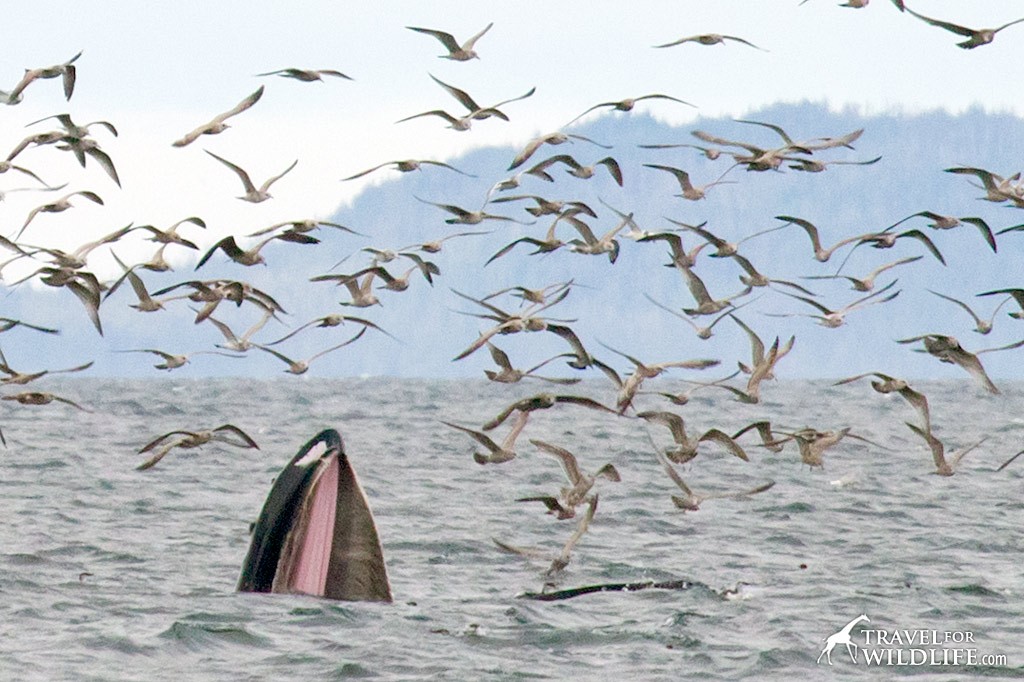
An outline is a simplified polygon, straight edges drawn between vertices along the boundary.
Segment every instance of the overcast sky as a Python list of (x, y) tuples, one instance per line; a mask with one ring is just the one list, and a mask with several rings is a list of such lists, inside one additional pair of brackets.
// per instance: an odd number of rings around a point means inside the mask
[[(14, 2), (6, 5), (0, 89), (11, 89), (26, 69), (62, 62), (81, 50), (75, 96), (65, 103), (57, 81), (34, 82), (21, 105), (0, 108), (0, 148), (11, 149), (29, 132), (49, 129), (43, 123), (26, 130), (25, 124), (52, 113), (71, 112), (77, 121), (109, 120), (122, 132), (118, 139), (94, 132), (117, 165), (125, 187), (119, 192), (96, 166), (69, 176), (65, 158), (31, 149), (18, 158), (40, 173), (101, 194), (108, 205), (77, 210), (72, 241), (134, 221), (163, 225), (196, 213), (211, 223), (210, 238), (287, 218), (328, 215), (362, 187), (339, 179), (376, 164), (398, 158), (449, 158), (473, 146), (524, 141), (536, 133), (554, 130), (594, 103), (658, 92), (694, 103), (695, 109), (664, 100), (640, 106), (666, 120), (685, 122), (698, 116), (737, 115), (777, 101), (824, 100), (834, 107), (853, 106), (870, 113), (972, 107), (1020, 113), (1024, 97), (1018, 66), (1024, 57), (1024, 24), (1007, 29), (991, 44), (971, 51), (957, 48), (958, 36), (901, 13), (887, 0), (875, 0), (863, 10), (841, 7), (833, 0), (746, 0), (556, 3), (374, 2), (84, 2), (69, 3)], [(485, 104), (537, 90), (532, 98), (507, 106), (511, 123), (486, 122), (465, 133), (450, 131), (434, 116), (395, 125), (399, 118), (437, 108), (458, 111), (458, 104), (429, 79), (429, 73), (464, 89)], [(919, 12), (973, 26), (997, 26), (1024, 12), (1012, 2), (922, 0), (912, 4)], [(241, 188), (236, 178), (201, 151), (206, 147), (265, 178), (300, 160), (294, 172), (274, 188), (275, 201), (253, 206), (234, 200)], [(262, 84), (268, 88), (258, 105), (231, 121), (233, 130), (180, 150), (169, 143), (238, 102)], [(437, 58), (444, 51), (437, 39), (405, 29), (412, 25), (449, 31), (462, 41), (491, 22), (495, 25), (476, 45), (481, 59), (460, 63)], [(255, 78), (255, 74), (287, 67), (338, 69), (355, 79), (308, 84), (281, 78)], [(706, 47), (692, 43), (659, 50), (652, 47), (689, 35), (714, 32), (742, 37), (767, 51), (736, 43)], [(26, 192), (10, 195), (0, 208), (5, 223), (17, 227), (42, 195)], [(29, 236), (60, 240), (67, 223), (44, 216)], [(24, 185), (23, 179), (11, 173), (0, 179), (2, 190)]]

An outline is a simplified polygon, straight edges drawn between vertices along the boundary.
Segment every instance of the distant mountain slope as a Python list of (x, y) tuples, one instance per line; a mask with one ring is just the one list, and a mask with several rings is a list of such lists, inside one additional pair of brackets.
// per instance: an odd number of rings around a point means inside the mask
[[(402, 341), (374, 333), (313, 365), (315, 375), (479, 376), (491, 364), (485, 350), (457, 363), (450, 360), (493, 323), (461, 313), (485, 312), (450, 292), (451, 288), (477, 297), (513, 285), (536, 287), (571, 279), (581, 286), (544, 315), (568, 319), (591, 352), (623, 370), (630, 364), (601, 347), (601, 342), (652, 362), (709, 356), (722, 360), (722, 369), (676, 374), (698, 378), (723, 375), (750, 356), (746, 334), (728, 318), (717, 325), (713, 339), (701, 342), (687, 324), (648, 302), (646, 295), (676, 310), (694, 304), (680, 272), (667, 267), (667, 245), (622, 240), (618, 261), (560, 250), (547, 256), (529, 256), (525, 244), (485, 268), (485, 261), (509, 241), (524, 235), (543, 236), (552, 221), (546, 215), (531, 225), (489, 220), (477, 226), (445, 225), (448, 214), (425, 201), (479, 209), (494, 183), (512, 174), (506, 169), (517, 148), (487, 148), (448, 161), (476, 179), (435, 167), (405, 174), (382, 169), (368, 188), (331, 218), (370, 236), (366, 239), (324, 230), (320, 246), (272, 244), (264, 251), (269, 267), (242, 268), (217, 255), (198, 274), (244, 279), (273, 293), (288, 311), (290, 328), (330, 312), (344, 312), (345, 288), (306, 280), (345, 259), (334, 272), (352, 272), (370, 264), (363, 247), (398, 249), (463, 230), (488, 230), (491, 234), (450, 239), (439, 254), (426, 256), (441, 268), (432, 288), (415, 272), (408, 292), (378, 292), (382, 307), (347, 311), (371, 319)], [(553, 184), (525, 175), (516, 193), (587, 202), (600, 217), (589, 221), (598, 235), (616, 225), (619, 219), (601, 201), (633, 216), (643, 230), (673, 228), (666, 218), (693, 224), (707, 221), (706, 229), (732, 241), (784, 223), (773, 216), (790, 214), (813, 222), (829, 245), (847, 236), (882, 230), (918, 210), (984, 218), (995, 231), (1024, 221), (1024, 212), (980, 200), (972, 178), (941, 172), (952, 165), (979, 166), (1007, 176), (1018, 170), (1024, 157), (1024, 120), (974, 109), (961, 114), (867, 115), (803, 103), (776, 105), (747, 117), (781, 126), (797, 141), (866, 130), (853, 149), (825, 150), (813, 157), (824, 160), (882, 160), (871, 166), (836, 165), (821, 173), (730, 171), (702, 202), (684, 201), (671, 174), (643, 166), (652, 163), (685, 168), (697, 185), (714, 181), (733, 163), (727, 154), (712, 162), (693, 149), (640, 149), (637, 144), (672, 143), (700, 144), (692, 130), (773, 148), (782, 140), (767, 128), (721, 119), (703, 119), (683, 127), (671, 127), (645, 115), (612, 113), (572, 130), (614, 147), (608, 151), (581, 141), (540, 149), (520, 171), (553, 154), (570, 154), (585, 164), (612, 155), (622, 167), (625, 183), (620, 189), (600, 167), (591, 181), (570, 177), (559, 164), (552, 167)], [(927, 290), (958, 297), (981, 311), (992, 311), (999, 299), (974, 295), (993, 288), (1024, 286), (1024, 232), (1004, 234), (994, 255), (973, 226), (938, 232), (919, 217), (897, 229), (923, 229), (945, 255), (944, 268), (914, 239), (901, 239), (893, 249), (858, 248), (842, 272), (862, 276), (875, 267), (898, 258), (921, 255), (925, 258), (879, 277), (879, 286), (897, 278), (898, 299), (851, 313), (845, 326), (826, 330), (802, 315), (817, 311), (775, 289), (757, 289), (736, 314), (766, 340), (796, 336), (795, 351), (779, 365), (782, 377), (838, 376), (876, 369), (913, 377), (960, 377), (962, 373), (893, 340), (932, 332), (954, 334), (971, 350), (1024, 339), (1024, 323), (1005, 317), (1015, 304), (1005, 306), (988, 338), (973, 333), (967, 314)], [(69, 291), (38, 291), (23, 287), (5, 300), (4, 315), (63, 327), (68, 338), (84, 339), (85, 346), (54, 351), (22, 331), (6, 335), (3, 344), (47, 367), (97, 357), (96, 374), (148, 374), (153, 371), (137, 357), (110, 356), (106, 350), (155, 347), (197, 350), (223, 340), (206, 324), (189, 333), (185, 306), (144, 316), (126, 307), (130, 292), (120, 292), (100, 310), (108, 337), (100, 341)], [(808, 236), (794, 224), (741, 245), (740, 249), (765, 275), (806, 285), (827, 306), (841, 307), (859, 297), (845, 280), (808, 280), (801, 277), (834, 274), (848, 250), (840, 250), (827, 264), (814, 261)], [(285, 365), (255, 350), (256, 357), (234, 360), (210, 356), (196, 359), (189, 373), (275, 376)], [(519, 367), (568, 350), (553, 334), (520, 334), (495, 337)], [(705, 249), (695, 270), (715, 297), (738, 292), (742, 270), (730, 259), (708, 258)], [(341, 330), (309, 330), (280, 346), (298, 360), (339, 342), (359, 329), (351, 324)], [(986, 365), (995, 377), (1022, 377), (1019, 351), (984, 356)], [(486, 205), (487, 211), (529, 222), (528, 201)], [(224, 306), (217, 316), (243, 328), (259, 317), (253, 309)], [(193, 277), (185, 271), (147, 278), (153, 288)], [(261, 337), (265, 342), (284, 334), (289, 327), (271, 321)], [(412, 264), (401, 258), (384, 266), (397, 275)], [(695, 234), (682, 233), (687, 249), (702, 242)], [(576, 235), (566, 224), (557, 229), (563, 241)], [(499, 305), (514, 308), (506, 297)]]

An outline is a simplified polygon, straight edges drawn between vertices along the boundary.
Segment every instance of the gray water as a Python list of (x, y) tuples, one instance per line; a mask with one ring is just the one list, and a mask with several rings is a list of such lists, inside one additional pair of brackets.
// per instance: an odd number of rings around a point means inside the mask
[[(925, 384), (937, 433), (950, 450), (989, 437), (952, 478), (933, 476), (930, 453), (902, 422), (916, 419), (910, 406), (862, 387), (772, 382), (761, 405), (743, 405), (707, 390), (680, 409), (692, 433), (715, 426), (730, 431), (765, 415), (782, 427), (845, 428), (890, 449), (847, 439), (826, 454), (824, 471), (801, 466), (794, 445), (776, 455), (750, 444), (747, 464), (708, 445), (681, 473), (698, 490), (726, 490), (776, 480), (774, 489), (753, 498), (708, 500), (698, 512), (681, 512), (669, 500), (676, 490), (653, 457), (644, 423), (569, 405), (534, 414), (510, 463), (480, 466), (472, 461), (472, 439), (439, 423), (442, 419), (477, 427), (515, 398), (542, 390), (538, 385), (507, 387), (474, 382), (390, 380), (168, 381), (65, 380), (46, 387), (93, 409), (89, 414), (61, 405), (4, 407), (1, 425), (8, 444), (0, 460), (0, 680), (545, 679), (888, 679), (906, 674), (928, 679), (1024, 678), (1021, 521), (1024, 459), (997, 473), (995, 468), (1024, 445), (1024, 386), (1007, 384), (1002, 396), (981, 395), (970, 382)], [(394, 604), (343, 603), (300, 596), (240, 594), (233, 591), (253, 521), (277, 472), (307, 439), (326, 426), (338, 429), (374, 508), (395, 597)], [(556, 461), (528, 444), (536, 437), (573, 450), (588, 471), (613, 461), (624, 480), (599, 483), (600, 502), (594, 522), (556, 582), (560, 588), (608, 582), (688, 579), (690, 590), (595, 594), (547, 604), (516, 596), (543, 588), (548, 562), (501, 553), (491, 539), (558, 552), (575, 526), (515, 497), (556, 492), (565, 480)], [(971, 632), (978, 654), (1005, 654), (1005, 665), (867, 667), (836, 647), (832, 667), (815, 663), (828, 636), (861, 613), (877, 628)], [(211, 444), (193, 451), (173, 451), (152, 471), (136, 472), (140, 446), (168, 430), (210, 428), (226, 422), (242, 427), (261, 445), (258, 451)], [(570, 390), (608, 400), (603, 384), (585, 383)], [(720, 591), (740, 584), (743, 599), (724, 599)], [(667, 446), (669, 433), (651, 429), (655, 440)]]

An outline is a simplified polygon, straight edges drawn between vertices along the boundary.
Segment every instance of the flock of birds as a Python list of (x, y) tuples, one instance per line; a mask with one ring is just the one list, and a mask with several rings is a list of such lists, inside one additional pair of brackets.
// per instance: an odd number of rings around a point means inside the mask
[[(797, 338), (762, 340), (739, 312), (768, 290), (788, 298), (799, 313), (828, 328), (842, 327), (858, 309), (889, 304), (900, 295), (896, 279), (876, 286), (876, 282), (927, 258), (947, 263), (935, 236), (942, 231), (967, 227), (979, 231), (986, 249), (997, 252), (999, 237), (1024, 230), (1024, 224), (994, 229), (983, 219), (920, 210), (884, 228), (823, 243), (821, 228), (798, 216), (778, 215), (772, 228), (732, 242), (704, 224), (692, 225), (669, 219), (665, 227), (640, 226), (630, 210), (552, 197), (548, 192), (526, 193), (526, 185), (570, 191), (576, 182), (605, 176), (622, 188), (639, 181), (625, 177), (610, 144), (571, 131), (570, 127), (600, 112), (630, 112), (640, 101), (659, 106), (694, 106), (669, 94), (654, 93), (592, 105), (557, 130), (533, 138), (515, 155), (476, 208), (413, 197), (435, 209), (452, 231), (400, 247), (361, 248), (365, 263), (337, 272), (347, 259), (312, 279), (314, 288), (332, 284), (344, 291), (343, 312), (327, 311), (273, 340), (264, 327), (288, 314), (274, 295), (242, 279), (244, 268), (266, 263), (265, 250), (319, 244), (327, 230), (365, 237), (345, 225), (317, 219), (289, 220), (218, 240), (197, 259), (192, 278), (154, 289), (153, 278), (172, 269), (165, 255), (169, 249), (196, 251), (206, 222), (193, 215), (166, 227), (130, 224), (70, 252), (43, 245), (43, 214), (65, 213), (84, 201), (103, 206), (100, 193), (50, 184), (31, 168), (34, 155), (71, 152), (83, 168), (95, 163), (118, 188), (122, 184), (114, 160), (101, 148), (102, 136), (119, 134), (113, 122), (77, 123), (64, 112), (28, 124), (54, 122), (53, 129), (29, 134), (0, 163), (0, 173), (28, 184), (3, 190), (61, 194), (32, 209), (0, 245), (8, 257), (0, 267), (31, 261), (33, 270), (9, 286), (32, 280), (73, 293), (99, 335), (104, 333), (100, 314), (127, 282), (131, 291), (129, 305), (143, 315), (189, 305), (195, 324), (214, 327), (224, 342), (183, 354), (156, 348), (116, 349), (120, 352), (155, 355), (157, 369), (171, 372), (203, 353), (241, 359), (254, 350), (279, 359), (290, 374), (303, 375), (315, 361), (354, 343), (390, 334), (368, 316), (381, 299), (417, 286), (432, 286), (443, 274), (437, 260), (450, 243), (494, 233), (478, 226), (500, 224), (517, 233), (481, 266), (527, 250), (530, 257), (559, 252), (617, 260), (623, 248), (668, 249), (668, 266), (678, 275), (679, 302), (670, 305), (648, 296), (651, 303), (690, 325), (698, 339), (710, 339), (717, 324), (735, 325), (750, 339), (751, 359), (723, 378), (692, 382), (682, 394), (649, 390), (655, 379), (672, 370), (700, 371), (721, 365), (718, 359), (675, 359), (655, 363), (577, 335), (570, 320), (550, 316), (582, 284), (570, 279), (538, 286), (522, 284), (492, 292), (454, 292), (482, 328), (452, 359), (459, 362), (486, 349), (495, 366), (485, 371), (488, 380), (509, 385), (530, 379), (565, 388), (597, 372), (597, 397), (574, 394), (566, 388), (517, 399), (481, 427), (445, 420), (442, 424), (481, 446), (471, 457), (482, 466), (515, 461), (519, 442), (535, 411), (588, 409), (615, 418), (645, 422), (653, 455), (679, 493), (670, 497), (677, 508), (695, 512), (706, 500), (756, 495), (772, 488), (772, 480), (747, 490), (701, 493), (690, 487), (681, 468), (711, 447), (748, 462), (753, 447), (779, 452), (794, 442), (801, 462), (812, 468), (824, 466), (825, 453), (847, 439), (866, 440), (847, 427), (786, 429), (762, 419), (732, 432), (715, 427), (692, 434), (679, 410), (696, 391), (722, 391), (741, 403), (754, 404)], [(777, 136), (775, 147), (695, 130), (693, 143), (643, 145), (649, 149), (687, 148), (728, 166), (715, 180), (698, 186), (685, 168), (659, 163), (644, 164), (652, 173), (671, 176), (683, 201), (701, 201), (720, 184), (740, 182), (740, 172), (794, 171), (821, 173), (836, 165), (872, 165), (882, 157), (848, 160), (821, 158), (831, 150), (852, 149), (863, 131), (840, 132), (830, 137), (800, 139), (772, 122), (740, 120), (739, 125)], [(549, 578), (563, 569), (597, 513), (599, 479), (612, 483), (623, 479), (611, 463), (589, 472), (565, 446), (530, 437), (536, 450), (559, 461), (567, 482), (560, 490), (520, 497), (523, 503), (539, 503), (558, 520), (579, 519), (561, 550), (554, 554), (494, 540), (503, 551), (550, 560)], [(764, 275), (746, 241), (784, 231), (806, 233), (809, 258), (824, 264), (842, 252), (844, 261), (834, 274), (815, 278), (847, 281), (859, 296), (846, 304), (825, 304), (808, 285)], [(836, 385), (858, 384), (866, 378), (878, 394), (898, 394), (914, 411), (906, 426), (931, 451), (935, 474), (952, 476), (963, 456), (979, 443), (952, 454), (935, 434), (926, 396), (898, 377), (878, 371), (841, 379)], [(489, 119), (508, 120), (515, 103), (535, 95), (534, 90), (484, 106), (462, 89), (430, 76), (459, 109), (436, 108), (404, 117), (395, 123), (436, 118), (461, 133)], [(152, 468), (174, 449), (196, 448), (211, 442), (257, 449), (255, 439), (229, 422), (212, 429), (183, 428), (153, 438), (138, 451), (149, 456), (138, 468)], [(985, 392), (998, 393), (979, 356), (1022, 346), (1024, 342), (970, 352), (953, 336), (925, 333), (898, 341), (963, 369)], [(88, 268), (89, 255), (100, 248), (109, 250), (133, 233), (158, 245), (150, 259), (128, 265), (113, 255), (123, 274), (106, 283)], [(59, 80), (69, 102), (75, 89), (78, 55), (50, 67), (29, 69), (9, 92), (0, 91), (0, 102), (14, 106), (50, 80)], [(982, 168), (956, 167), (945, 169), (979, 184), (987, 201), (1024, 208), (1024, 183), (1019, 172), (1006, 177)], [(552, 333), (564, 347), (561, 352), (527, 369), (518, 369), (498, 342), (508, 336)], [(259, 104), (265, 85), (168, 144), (183, 149), (231, 130), (228, 122)], [(242, 184), (241, 200), (255, 204), (271, 200), (270, 188), (295, 169), (298, 159), (258, 185), (248, 170), (212, 151), (203, 150)], [(444, 58), (458, 63), (481, 58), (476, 49), (493, 25), (489, 24), (463, 43), (442, 30), (408, 27), (441, 43)], [(341, 179), (352, 181), (385, 170), (471, 175), (446, 162), (427, 158), (386, 161)], [(1023, 19), (992, 29), (972, 29), (925, 16), (894, 0), (900, 11), (963, 37), (966, 50), (990, 43), (999, 32)], [(295, 360), (286, 343), (298, 335), (343, 326), (352, 332), (307, 358)], [(883, 263), (859, 278), (842, 272), (850, 253), (866, 247), (884, 251), (898, 247), (909, 253)], [(93, 363), (29, 373), (14, 370), (0, 352), (0, 383), (19, 388), (53, 373), (86, 371)], [(341, 71), (288, 68), (257, 74), (261, 78), (287, 78), (303, 83), (352, 80)], [(35, 406), (58, 402), (83, 411), (89, 408), (44, 390), (6, 393), (0, 399)], [(652, 47), (709, 46), (729, 42), (764, 49), (738, 36), (703, 33)], [(705, 283), (706, 272), (736, 266), (736, 291), (713, 295)], [(240, 279), (199, 279), (203, 266), (216, 256), (232, 261)], [(250, 310), (252, 325), (241, 333), (216, 316), (222, 304)], [(1006, 288), (978, 293), (1018, 307), (1009, 316), (1024, 319), (1024, 289)], [(992, 330), (995, 311), (986, 320), (964, 302), (938, 291), (932, 294), (971, 315), (979, 335)], [(0, 330), (53, 335), (59, 330), (12, 318), (0, 318)], [(539, 374), (558, 360), (573, 370), (569, 377)], [(842, 6), (862, 9), (869, 0), (849, 0)], [(656, 444), (655, 432), (672, 441), (670, 446)], [(521, 219), (501, 209), (523, 207)], [(567, 143), (574, 153), (552, 153)], [(355, 307), (368, 311), (360, 316), (348, 314)]]

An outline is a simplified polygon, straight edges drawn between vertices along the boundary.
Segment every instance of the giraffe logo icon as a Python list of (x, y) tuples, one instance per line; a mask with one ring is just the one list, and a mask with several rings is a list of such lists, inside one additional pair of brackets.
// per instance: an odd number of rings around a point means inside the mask
[(825, 645), (816, 662), (820, 663), (822, 656), (826, 657), (828, 664), (832, 666), (831, 655), (832, 650), (839, 644), (844, 644), (854, 663), (857, 663), (856, 651), (858, 647), (852, 640), (850, 634), (854, 626), (862, 621), (870, 623), (870, 619), (863, 613), (845, 625), (841, 630), (825, 639)]

